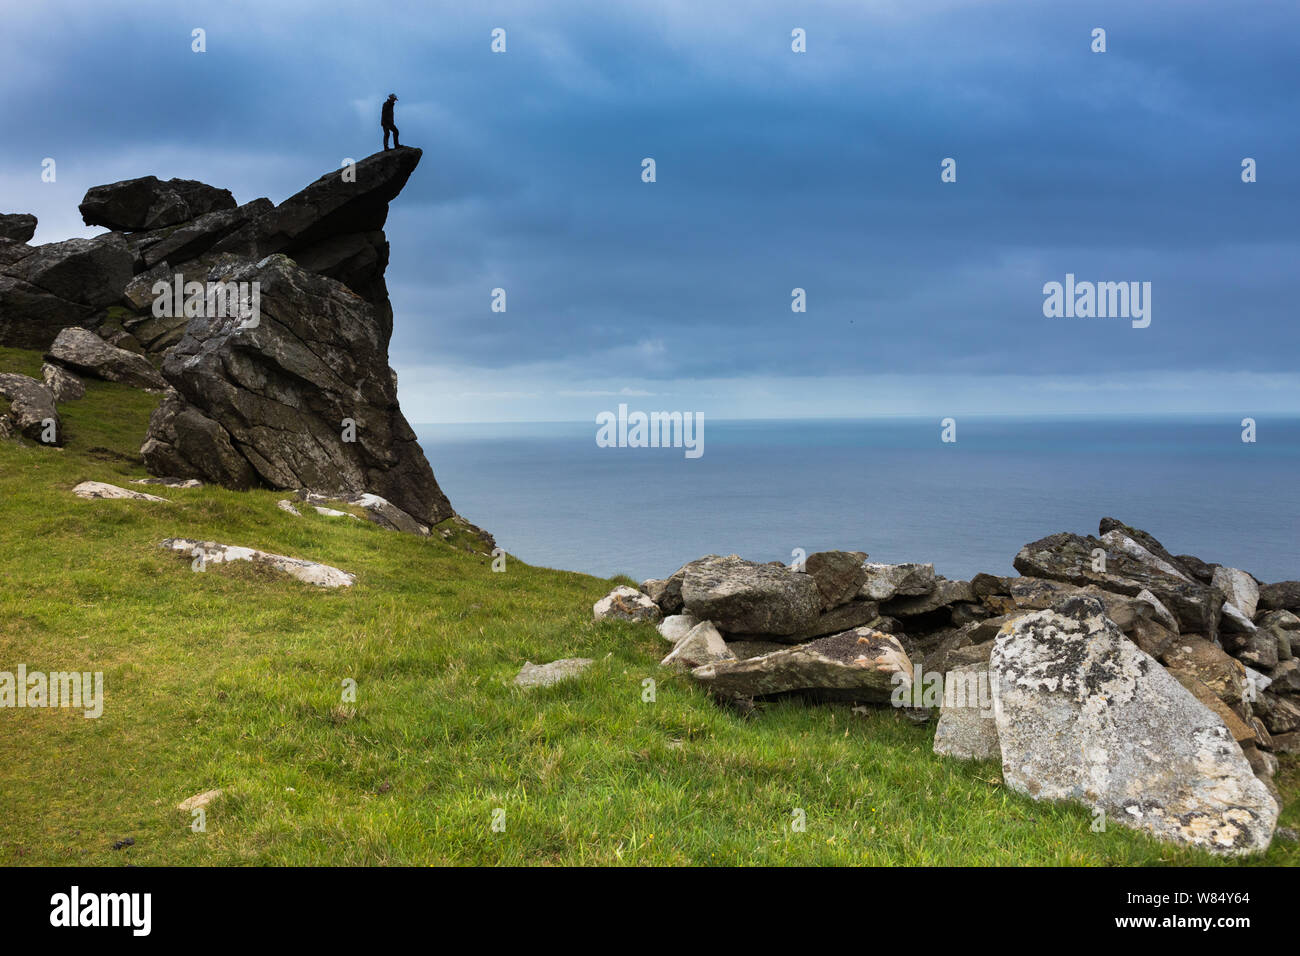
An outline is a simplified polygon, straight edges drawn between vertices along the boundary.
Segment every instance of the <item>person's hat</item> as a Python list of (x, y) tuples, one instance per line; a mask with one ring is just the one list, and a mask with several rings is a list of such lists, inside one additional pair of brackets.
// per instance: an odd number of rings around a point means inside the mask
[(390, 93), (388, 99), (392, 100), (396, 100), (397, 98), (396, 94), (394, 93)]

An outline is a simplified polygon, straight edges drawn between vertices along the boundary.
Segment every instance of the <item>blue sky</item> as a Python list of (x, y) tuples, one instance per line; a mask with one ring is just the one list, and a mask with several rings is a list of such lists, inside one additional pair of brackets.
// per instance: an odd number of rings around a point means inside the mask
[[(404, 143), (425, 149), (424, 161), (390, 213), (393, 361), (412, 422), (583, 419), (617, 406), (695, 411), (714, 417), (1204, 412), (1238, 417), (1300, 410), (1296, 320), (1300, 142), (1294, 113), (1300, 9), (1293, 3), (1100, 2), (554, 3), (257, 3), (47, 2), (5, 3), (0, 95), (7, 134), (0, 152), (0, 210), (37, 213), (39, 243), (101, 231), (82, 225), (75, 207), (89, 185), (149, 174), (195, 178), (231, 189), (238, 200), (283, 199), (325, 171), (379, 148), (378, 106), (393, 90)], [(1069, 273), (1085, 280), (1151, 282), (1152, 321), (1044, 318), (1042, 286)], [(1241, 183), (1242, 157), (1258, 161), (1258, 183)], [(42, 158), (57, 159), (58, 182), (40, 183)], [(507, 289), (507, 313), (489, 311), (492, 288)], [(808, 312), (790, 312), (792, 288), (807, 289)], [(206, 29), (208, 53), (190, 52), (192, 28)], [(939, 181), (944, 157), (957, 159), (957, 183)], [(507, 53), (490, 52), (492, 28), (506, 29)], [(1090, 52), (1093, 28), (1107, 30), (1107, 53)], [(658, 182), (641, 182), (642, 158), (655, 158)], [(807, 53), (790, 51), (793, 28), (807, 31)]]

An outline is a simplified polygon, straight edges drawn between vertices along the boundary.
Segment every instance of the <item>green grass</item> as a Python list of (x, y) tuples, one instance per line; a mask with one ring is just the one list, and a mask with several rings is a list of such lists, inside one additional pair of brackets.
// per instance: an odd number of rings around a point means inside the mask
[[(120, 484), (145, 474), (137, 453), (155, 395), (88, 380), (86, 399), (63, 406), (65, 450), (0, 440), (0, 669), (103, 671), (106, 709), (97, 721), (68, 710), (0, 710), (0, 864), (700, 864), (1117, 865), (1222, 863), (1209, 855), (1170, 847), (1116, 826), (1095, 834), (1082, 807), (1035, 803), (1003, 788), (997, 765), (940, 759), (929, 751), (934, 727), (916, 727), (887, 710), (860, 717), (839, 706), (772, 705), (750, 720), (719, 708), (688, 680), (656, 669), (666, 647), (651, 627), (591, 620), (590, 608), (612, 582), (511, 561), (503, 574), (459, 540), (419, 539), (360, 522), (277, 511), (282, 492), (154, 489), (172, 504), (78, 500), (69, 488), (87, 478)], [(355, 588), (326, 592), (250, 566), (211, 566), (203, 574), (157, 545), (171, 535), (210, 539), (323, 561), (357, 574)], [(574, 656), (597, 659), (580, 679), (541, 691), (519, 691), (510, 683), (521, 664)], [(212, 787), (226, 791), (207, 811), (207, 832), (195, 833), (177, 802)], [(1284, 757), (1285, 825), (1300, 824), (1300, 767)], [(0, 348), (0, 369), (39, 374), (39, 355)], [(1292, 865), (1300, 861), (1296, 844), (1278, 842), (1260, 862)], [(356, 704), (340, 700), (344, 678), (357, 681)], [(657, 701), (642, 702), (642, 681), (657, 680)], [(789, 827), (795, 807), (806, 811), (806, 832)], [(505, 832), (492, 832), (494, 809), (505, 809)]]

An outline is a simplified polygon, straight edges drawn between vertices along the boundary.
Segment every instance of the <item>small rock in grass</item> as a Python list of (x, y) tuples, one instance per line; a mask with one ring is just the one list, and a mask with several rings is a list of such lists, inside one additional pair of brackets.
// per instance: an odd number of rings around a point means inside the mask
[(526, 662), (514, 679), (514, 683), (518, 686), (526, 688), (550, 686), (567, 679), (577, 676), (593, 663), (593, 659), (579, 658), (563, 659), (540, 665)]

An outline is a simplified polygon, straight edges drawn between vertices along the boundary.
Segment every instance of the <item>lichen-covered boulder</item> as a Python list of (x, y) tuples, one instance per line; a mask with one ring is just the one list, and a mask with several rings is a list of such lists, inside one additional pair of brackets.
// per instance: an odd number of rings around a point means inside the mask
[(1004, 779), (1010, 788), (1038, 799), (1079, 801), (1104, 812), (1109, 820), (1146, 831), (1158, 837), (1220, 853), (1237, 854), (1266, 850), (1277, 820), (1278, 806), (1253, 771), (1225, 724), (1148, 655), (1124, 637), (1095, 598), (1078, 597), (1056, 608), (1026, 615), (998, 635), (989, 661)]

